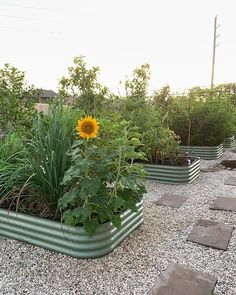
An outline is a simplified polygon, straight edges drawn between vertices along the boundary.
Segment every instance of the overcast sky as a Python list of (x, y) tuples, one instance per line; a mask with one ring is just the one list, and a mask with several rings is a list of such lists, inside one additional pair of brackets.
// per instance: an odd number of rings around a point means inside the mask
[(84, 55), (89, 66), (99, 66), (101, 70), (100, 81), (116, 93), (120, 81), (124, 81), (126, 76), (131, 74), (134, 69), (144, 63), (149, 63), (151, 67), (151, 75), (150, 90), (157, 89), (169, 83), (172, 91), (183, 91), (187, 88), (198, 85), (205, 86), (210, 84), (212, 56), (213, 28), (214, 17), (217, 13), (220, 25), (219, 32), (219, 46), (216, 52), (215, 83), (236, 82), (236, 0), (110, 0), (0, 0), (0, 66), (7, 62), (25, 71), (28, 81), (41, 88), (57, 90), (58, 80), (67, 73), (67, 67), (73, 64), (73, 56)]

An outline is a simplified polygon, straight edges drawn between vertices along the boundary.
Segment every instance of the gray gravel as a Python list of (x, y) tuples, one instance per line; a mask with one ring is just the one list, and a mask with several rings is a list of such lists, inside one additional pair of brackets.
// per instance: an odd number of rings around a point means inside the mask
[[(12, 240), (0, 240), (1, 253), (0, 258), (0, 294), (43, 294), (47, 295), (66, 294), (70, 295), (77, 294), (145, 294), (158, 280), (160, 276), (171, 262), (176, 262), (196, 270), (203, 271), (218, 277), (218, 281), (214, 295), (236, 295), (236, 230), (234, 230), (227, 251), (216, 250), (186, 241), (186, 237), (190, 232), (195, 222), (200, 218), (215, 220), (236, 226), (236, 212), (225, 212), (208, 210), (210, 203), (219, 196), (236, 197), (236, 186), (224, 186), (224, 181), (230, 176), (236, 176), (236, 171), (223, 169), (215, 172), (202, 172), (199, 178), (191, 184), (185, 185), (169, 185), (159, 184), (153, 181), (147, 181), (148, 192), (145, 199), (145, 223), (109, 255), (95, 260), (80, 260)], [(155, 201), (164, 194), (183, 195), (189, 197), (181, 208), (177, 209), (155, 205)], [(206, 168), (220, 162), (224, 159), (236, 159), (236, 154), (227, 150), (219, 161), (201, 161), (201, 167)]]

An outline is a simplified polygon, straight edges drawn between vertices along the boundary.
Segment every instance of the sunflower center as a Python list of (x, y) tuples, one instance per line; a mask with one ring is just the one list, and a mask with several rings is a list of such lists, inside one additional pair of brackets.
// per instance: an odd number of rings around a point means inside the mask
[(93, 123), (89, 122), (84, 122), (82, 126), (81, 127), (82, 131), (88, 134), (90, 134), (94, 132), (94, 127)]

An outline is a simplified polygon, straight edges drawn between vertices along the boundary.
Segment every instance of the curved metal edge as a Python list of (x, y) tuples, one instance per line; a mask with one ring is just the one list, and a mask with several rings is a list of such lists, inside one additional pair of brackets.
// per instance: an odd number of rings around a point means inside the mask
[[(14, 239), (38, 246), (46, 249), (58, 252), (78, 258), (95, 258), (103, 256), (109, 253), (116, 247), (132, 232), (140, 226), (143, 221), (143, 201), (137, 204), (138, 212), (132, 212), (128, 210), (121, 215), (122, 222), (119, 230), (109, 223), (100, 226), (103, 227), (107, 225), (107, 231), (98, 232), (92, 236), (87, 235), (87, 241), (85, 236), (80, 236), (80, 232), (74, 232), (73, 235), (69, 232), (64, 232), (61, 230), (59, 236), (57, 232), (52, 235), (52, 230), (48, 224), (56, 222), (32, 216), (28, 216), (24, 214), (23, 219), (27, 216), (25, 220), (25, 227), (22, 221), (18, 224), (17, 223), (16, 213), (2, 209), (0, 209), (0, 235), (9, 238)], [(35, 224), (40, 220), (41, 222), (40, 230), (35, 230)], [(20, 213), (17, 216), (22, 217)], [(13, 214), (14, 218), (10, 219)]]
[(155, 180), (158, 182), (166, 184), (184, 184), (193, 182), (200, 174), (200, 160), (198, 157), (195, 162), (194, 162), (190, 165), (184, 167), (185, 169), (180, 169), (183, 168), (183, 167), (173, 166), (168, 166), (168, 171), (166, 168), (165, 170), (166, 166), (163, 168), (162, 165), (152, 165), (151, 169), (147, 166), (146, 168), (144, 164), (144, 169), (146, 169), (147, 173), (146, 178), (151, 180)]
[(180, 146), (180, 151), (181, 153), (186, 152), (192, 153), (194, 156), (198, 156), (202, 159), (207, 160), (213, 160), (217, 159), (221, 157), (223, 153), (223, 144), (221, 144), (217, 146)]

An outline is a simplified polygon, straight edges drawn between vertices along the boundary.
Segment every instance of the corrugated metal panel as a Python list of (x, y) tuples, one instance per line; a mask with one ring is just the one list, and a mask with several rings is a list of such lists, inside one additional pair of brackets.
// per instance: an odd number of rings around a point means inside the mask
[(231, 136), (233, 137), (227, 138), (223, 141), (223, 148), (232, 148), (233, 146), (234, 140), (234, 136)]
[(146, 178), (149, 179), (155, 180), (162, 183), (173, 184), (191, 183), (191, 182), (199, 176), (200, 172), (200, 160), (198, 157), (191, 165), (187, 166), (174, 166), (158, 165), (144, 164), (143, 166), (147, 173)]
[(180, 153), (188, 152), (190, 156), (196, 156), (206, 160), (212, 160), (217, 159), (221, 157), (223, 152), (223, 145), (221, 144), (222, 145), (210, 147), (206, 146), (180, 146)]
[(79, 258), (94, 258), (102, 256), (110, 252), (120, 243), (133, 231), (140, 226), (143, 221), (143, 202), (140, 202), (137, 206), (138, 212), (133, 212), (128, 210), (121, 215), (122, 221), (121, 228), (117, 229), (110, 223), (103, 224), (98, 227), (96, 234), (89, 236), (82, 227), (72, 227), (60, 224), (59, 222), (52, 221), (28, 215), (0, 209), (0, 235), (9, 238), (18, 240), (58, 252)]

